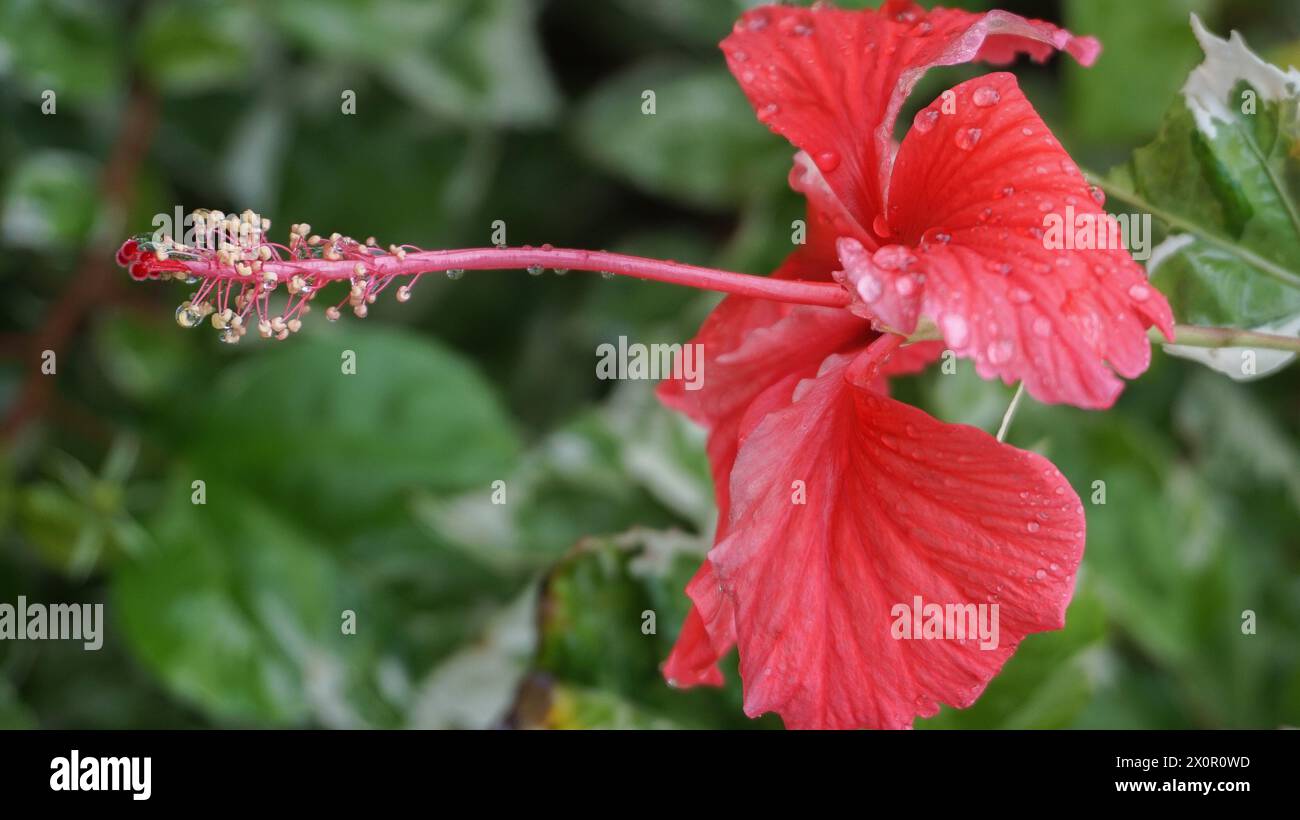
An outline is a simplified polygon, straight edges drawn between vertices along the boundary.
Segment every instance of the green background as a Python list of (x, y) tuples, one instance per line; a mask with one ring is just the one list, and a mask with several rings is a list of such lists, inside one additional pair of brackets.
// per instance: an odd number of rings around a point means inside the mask
[[(715, 48), (745, 4), (737, 0), (438, 0), (153, 3), (2, 0), (0, 11), (0, 393), (8, 430), (0, 450), (0, 602), (104, 602), (107, 635), (99, 653), (69, 642), (0, 642), (0, 727), (780, 726), (741, 714), (732, 658), (725, 690), (675, 692), (656, 673), (687, 606), (682, 588), (704, 548), (714, 515), (700, 432), (655, 403), (649, 383), (597, 381), (594, 348), (623, 334), (644, 342), (688, 339), (714, 298), (654, 283), (498, 271), (422, 282), (407, 305), (383, 299), (365, 321), (324, 322), (320, 308), (290, 342), (221, 345), (210, 328), (182, 331), (171, 314), (189, 292), (182, 284), (134, 284), (110, 259), (119, 241), (177, 206), (258, 210), (281, 236), (291, 223), (431, 248), (489, 245), (493, 221), (505, 220), (509, 242), (612, 249), (763, 273), (779, 263), (803, 204), (784, 184), (792, 149), (757, 123)], [(948, 727), (1269, 727), (1300, 724), (1300, 368), (1245, 385), (1156, 352), (1153, 367), (1105, 414), (1025, 402), (1009, 441), (1047, 454), (1071, 480), (1088, 509), (1089, 545), (1065, 631), (1031, 637), (975, 707), (918, 724)], [(1199, 53), (1186, 22), (1194, 10), (1218, 33), (1234, 27), (1275, 62), (1300, 62), (1300, 26), (1292, 0), (1072, 0), (1004, 5), (1100, 37), (1108, 49), (1091, 71), (1061, 62), (1017, 68), (1028, 94), (1080, 164), (1104, 170), (1149, 141)], [(900, 395), (939, 417), (994, 429), (1011, 395), (962, 364), (954, 377), (930, 373), (899, 386)], [(911, 98), (916, 106), (981, 67), (931, 73)], [(57, 376), (33, 376), (46, 346), (57, 351)], [(640, 115), (642, 90), (656, 90), (657, 115)], [(356, 115), (340, 114), (341, 90), (356, 92)], [(341, 351), (356, 353), (357, 375), (340, 374)], [(55, 115), (40, 112), (45, 89), (57, 92)], [(341, 634), (343, 611), (356, 613), (356, 635)], [(494, 481), (505, 481), (507, 504), (490, 503)], [(1242, 634), (1243, 611), (1256, 613), (1257, 634)], [(191, 504), (194, 480), (205, 481), (206, 504)], [(1091, 504), (1096, 480), (1106, 482), (1106, 504)]]

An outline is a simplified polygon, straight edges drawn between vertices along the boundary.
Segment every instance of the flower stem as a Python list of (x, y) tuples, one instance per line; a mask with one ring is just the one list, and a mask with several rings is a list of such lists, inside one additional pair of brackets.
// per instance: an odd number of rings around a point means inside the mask
[[(1300, 353), (1300, 338), (1229, 328), (1205, 327), (1176, 324), (1173, 344), (1190, 347), (1211, 348), (1240, 347), (1269, 349)], [(1158, 330), (1152, 329), (1149, 334), (1153, 342), (1166, 342)]]
[[(431, 271), (516, 269), (538, 267), (602, 272), (775, 301), (825, 307), (845, 307), (852, 299), (843, 287), (835, 283), (785, 280), (602, 251), (550, 248), (520, 248), (510, 247), (408, 252), (401, 258), (389, 255), (376, 256), (366, 262), (369, 270), (377, 276), (418, 274)], [(297, 274), (310, 274), (327, 279), (346, 280), (353, 275), (356, 260), (314, 260), (268, 261), (261, 268), (286, 280)], [(195, 272), (218, 278), (234, 278), (236, 273), (212, 263), (189, 263)]]

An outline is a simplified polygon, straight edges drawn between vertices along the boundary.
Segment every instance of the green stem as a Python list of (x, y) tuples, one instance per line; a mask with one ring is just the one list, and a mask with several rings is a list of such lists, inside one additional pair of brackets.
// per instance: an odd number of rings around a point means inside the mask
[[(1207, 327), (1184, 325), (1175, 325), (1175, 344), (1189, 347), (1212, 348), (1236, 347), (1269, 349), (1300, 353), (1300, 338), (1229, 328)], [(1151, 340), (1157, 342), (1165, 342), (1163, 335), (1153, 328), (1149, 333)]]
[(1136, 193), (1106, 180), (1096, 173), (1085, 171), (1086, 178), (1111, 196), (1150, 214), (1175, 229), (1188, 233), (1233, 255), (1265, 274), (1290, 287), (1300, 289), (1300, 276), (1231, 240), (1211, 232), (1185, 219), (1154, 205)]

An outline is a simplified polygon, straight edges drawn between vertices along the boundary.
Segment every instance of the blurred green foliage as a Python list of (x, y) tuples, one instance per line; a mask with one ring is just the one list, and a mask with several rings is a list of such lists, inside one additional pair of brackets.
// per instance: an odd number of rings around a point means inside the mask
[[(366, 322), (312, 320), (291, 342), (223, 347), (208, 330), (182, 332), (170, 318), (184, 287), (134, 286), (118, 273), (75, 318), (59, 346), (55, 390), (0, 450), (0, 600), (106, 602), (107, 638), (99, 653), (61, 642), (0, 643), (0, 725), (59, 727), (256, 726), (776, 726), (744, 718), (733, 664), (724, 690), (679, 693), (657, 675), (688, 603), (681, 589), (707, 546), (714, 513), (701, 431), (657, 405), (647, 383), (608, 385), (595, 379), (595, 346), (624, 334), (646, 342), (686, 340), (714, 299), (648, 283), (487, 272), (454, 282), (425, 279), (409, 304), (378, 303)], [(493, 220), (505, 220), (511, 242), (615, 249), (760, 272), (778, 264), (802, 204), (784, 185), (790, 148), (755, 122), (714, 46), (747, 2), (524, 0), (212, 2), (1, 1), (0, 10), (0, 333), (0, 404), (11, 411), (38, 363), (27, 343), (65, 311), (122, 231), (139, 232), (176, 207), (254, 208), (276, 222), (433, 247), (487, 245)], [(1157, 353), (1154, 367), (1106, 414), (1026, 403), (1010, 441), (1046, 453), (1074, 483), (1089, 513), (1089, 547), (1065, 631), (1030, 637), (975, 707), (922, 722), (935, 727), (1263, 727), (1300, 724), (1300, 370), (1243, 385)], [(1174, 92), (1199, 57), (1185, 18), (1195, 8), (1217, 32), (1236, 25), (1266, 53), (1297, 53), (1300, 34), (1289, 0), (1025, 3), (1004, 5), (1100, 36), (1109, 48), (1096, 69), (1018, 66), (1025, 88), (1081, 163), (1106, 168), (1154, 137)], [(995, 428), (1010, 394), (961, 365), (956, 377), (930, 373), (898, 385), (899, 394), (942, 418)], [(148, 148), (125, 193), (101, 183), (129, 105), (143, 96), (153, 106)], [(934, 72), (912, 103), (927, 101), (967, 68)], [(1243, 611), (1257, 614), (1258, 635), (1242, 635)], [(356, 375), (341, 374), (343, 351), (356, 354)], [(643, 116), (644, 90), (655, 90), (655, 117)], [(42, 114), (44, 91), (56, 91), (57, 113)], [(344, 91), (355, 92), (356, 115), (341, 113)], [(500, 480), (508, 503), (491, 503)]]

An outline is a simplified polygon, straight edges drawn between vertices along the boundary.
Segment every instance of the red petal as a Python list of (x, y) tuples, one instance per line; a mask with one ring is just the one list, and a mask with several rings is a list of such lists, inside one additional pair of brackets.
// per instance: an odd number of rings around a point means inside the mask
[[(797, 402), (766, 417), (743, 443), (732, 480), (731, 533), (710, 552), (710, 564), (733, 608), (748, 715), (777, 711), (792, 728), (909, 727), (915, 716), (933, 715), (941, 702), (963, 707), (972, 703), (1026, 634), (1062, 627), (1084, 543), (1084, 515), (1077, 496), (1055, 468), (1042, 457), (1004, 445), (976, 428), (941, 423), (921, 411), (859, 386), (878, 378), (879, 361), (899, 339), (885, 336), (849, 367), (845, 356), (829, 360), (826, 372), (801, 386)], [(913, 603), (916, 596), (934, 604), (998, 604), (998, 646), (981, 650), (978, 640), (900, 640), (892, 636), (896, 605)], [(793, 504), (792, 481), (804, 481), (807, 504)]]
[[(690, 391), (682, 379), (665, 379), (657, 390), (661, 400), (709, 429), (707, 449), (719, 513), (718, 538), (724, 537), (728, 518), (730, 475), (742, 437), (770, 412), (788, 406), (797, 381), (814, 374), (822, 361), (835, 350), (862, 348), (872, 335), (868, 323), (844, 310), (791, 305), (730, 295), (716, 307), (691, 343), (703, 345), (703, 389)], [(695, 602), (662, 672), (674, 686), (720, 685), (723, 679), (715, 663), (735, 643), (730, 602), (717, 594), (717, 581), (707, 560), (687, 590)], [(818, 260), (812, 247), (794, 253), (774, 275), (778, 278), (826, 278), (833, 264)]]
[(711, 564), (706, 560), (687, 587), (693, 603), (678, 639), (663, 668), (664, 678), (675, 687), (688, 688), (698, 685), (720, 686), (724, 681), (716, 662), (735, 644), (733, 612), (730, 601), (719, 593), (719, 586)]
[[(793, 376), (800, 377), (814, 373), (821, 362), (831, 353), (864, 345), (872, 336), (867, 322), (842, 309), (798, 306), (745, 297), (729, 296), (714, 309), (690, 344), (702, 344), (703, 386), (691, 391), (683, 379), (665, 379), (658, 388), (659, 398), (668, 406), (682, 412), (710, 430), (708, 449), (717, 491), (720, 521), (726, 520), (728, 482), (743, 416), (765, 391)], [(778, 278), (814, 278), (807, 253), (797, 252), (773, 275)], [(774, 408), (788, 404), (792, 383), (763, 405)]]
[(1121, 246), (1108, 250), (1047, 248), (1049, 217), (1072, 226), (1077, 218), (1105, 218), (1085, 179), (1008, 74), (998, 73), (963, 83), (917, 115), (928, 127), (913, 126), (900, 147), (891, 184), (888, 224), (899, 243), (869, 253), (852, 239), (840, 240), (846, 277), (865, 306), (860, 308), (899, 332), (910, 333), (922, 313), (935, 321), (952, 350), (975, 360), (981, 376), (1024, 381), (1029, 392), (1041, 401), (1068, 403), (1083, 407), (1108, 407), (1124, 386), (1104, 362), (1129, 379), (1143, 372), (1151, 361), (1146, 329), (1154, 324), (1169, 336), (1173, 317), (1163, 296), (1149, 285), (1144, 271)]
[[(820, 203), (829, 218), (843, 221), (840, 235), (854, 236), (871, 247), (868, 231), (882, 208), (891, 155), (894, 123), (905, 97), (927, 68), (984, 59), (1004, 61), (1023, 51), (1042, 60), (1055, 48), (1064, 48), (1086, 64), (1094, 58), (1098, 47), (1092, 38), (1076, 38), (1054, 26), (1003, 12), (980, 14), (940, 9), (928, 13), (915, 4), (892, 2), (882, 10), (848, 11), (822, 5), (810, 9), (772, 5), (747, 12), (722, 44), (729, 66), (764, 123), (802, 149), (819, 169), (833, 197)], [(819, 188), (811, 179), (798, 188)]]

